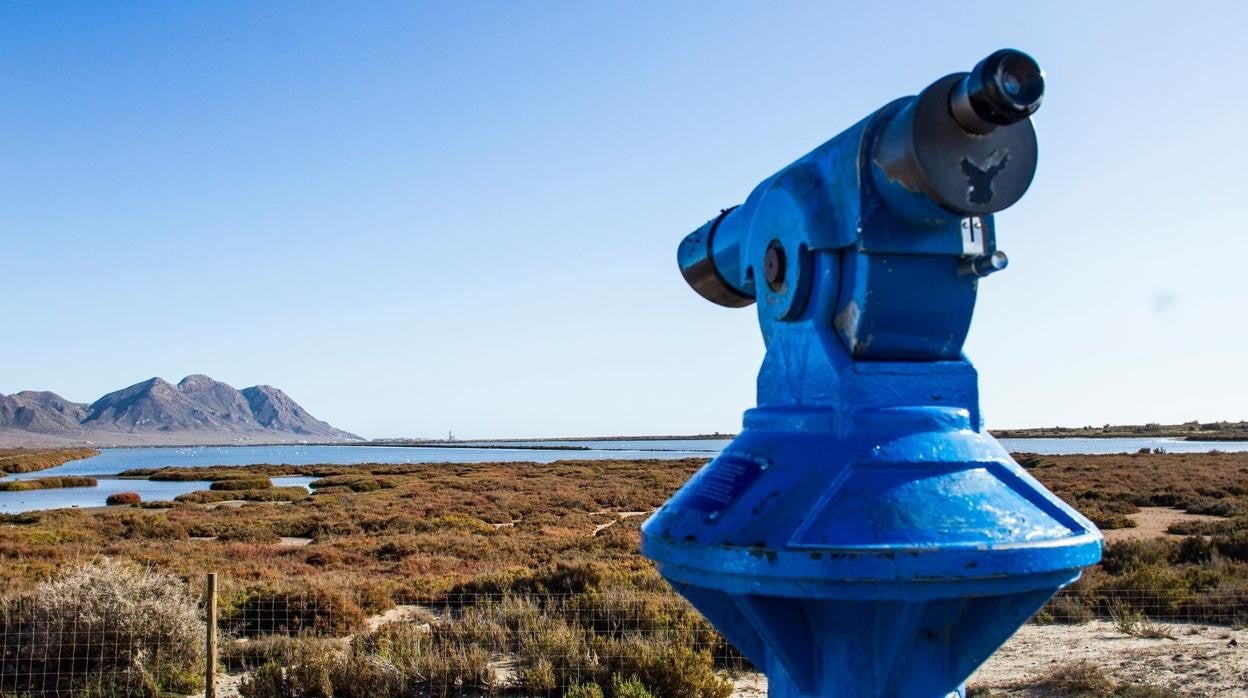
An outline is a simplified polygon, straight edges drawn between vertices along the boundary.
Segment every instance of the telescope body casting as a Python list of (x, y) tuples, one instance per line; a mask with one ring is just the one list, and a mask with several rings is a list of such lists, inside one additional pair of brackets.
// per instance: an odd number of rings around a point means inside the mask
[(1097, 528), (1026, 473), (982, 426), (975, 369), (962, 354), (980, 279), (1006, 267), (991, 216), (1022, 198), (1036, 170), (1037, 145), (1031, 119), (1044, 93), (1041, 69), (1021, 51), (1004, 50), (987, 57), (973, 71), (940, 78), (919, 94), (892, 102), (758, 185), (741, 206), (726, 210), (686, 238), (678, 248), (679, 267), (693, 289), (711, 301), (734, 308), (755, 304), (767, 352), (758, 377), (758, 406), (746, 412), (743, 432), (643, 525), (642, 549), (664, 576), (768, 677), (772, 698), (893, 696), (939, 698), (961, 693), (966, 677), (1057, 591), (1099, 559), (1103, 540)]

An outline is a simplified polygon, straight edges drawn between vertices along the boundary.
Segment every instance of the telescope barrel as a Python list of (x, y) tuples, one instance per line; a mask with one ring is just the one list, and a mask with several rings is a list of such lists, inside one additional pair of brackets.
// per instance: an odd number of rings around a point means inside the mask
[(1035, 134), (1029, 117), (1040, 107), (1044, 90), (1043, 74), (1035, 60), (1021, 51), (1007, 49), (995, 52), (977, 64), (971, 72), (946, 76), (925, 89), (888, 123), (875, 144), (873, 174), (878, 191), (894, 211), (915, 223), (950, 215), (983, 216), (1003, 210), (1020, 200), (1034, 177), (1038, 154)]
[(1043, 74), (1036, 61), (1023, 52), (1011, 49), (1005, 49), (993, 53), (982, 61), (959, 82), (950, 96), (950, 109), (955, 119), (967, 130), (977, 134), (989, 133), (998, 126), (1008, 126), (1029, 117), (1037, 111), (1043, 98), (1044, 88)]
[(754, 302), (753, 292), (739, 285), (740, 237), (727, 229), (721, 230), (721, 225), (737, 207), (722, 212), (715, 218), (684, 238), (678, 248), (678, 264), (685, 280), (699, 295), (719, 305), (735, 308), (748, 306)]
[[(725, 307), (745, 307), (770, 294), (760, 280), (767, 269), (765, 253), (772, 238), (759, 232), (759, 212), (765, 201), (788, 200), (807, 212), (828, 211), (808, 217), (810, 249), (845, 248), (862, 241), (861, 219), (851, 227), (845, 214), (860, 215), (860, 198), (837, 188), (844, 198), (833, 202), (803, 188), (846, 178), (856, 181), (863, 199), (881, 201), (889, 212), (921, 234), (954, 236), (957, 255), (975, 253), (984, 257), (960, 266), (962, 276), (982, 277), (1004, 268), (1004, 257), (974, 241), (966, 247), (955, 232), (963, 219), (987, 216), (1017, 203), (1029, 186), (1036, 170), (1038, 149), (1030, 117), (1041, 105), (1045, 86), (1043, 73), (1035, 60), (1019, 50), (1002, 49), (984, 58), (969, 72), (944, 76), (916, 95), (889, 104), (758, 185), (742, 206), (728, 209), (683, 239), (678, 249), (678, 263), (683, 277), (700, 296)], [(777, 249), (771, 261), (792, 261), (797, 250)], [(844, 229), (830, 230), (828, 225), (843, 225)]]

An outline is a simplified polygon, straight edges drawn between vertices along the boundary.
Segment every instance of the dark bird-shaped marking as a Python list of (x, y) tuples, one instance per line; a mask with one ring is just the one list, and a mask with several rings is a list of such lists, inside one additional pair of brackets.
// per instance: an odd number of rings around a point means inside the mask
[(971, 204), (986, 204), (990, 202), (993, 196), (992, 181), (1006, 166), (1009, 160), (1009, 154), (1000, 150), (994, 150), (989, 155), (982, 167), (967, 158), (962, 159), (961, 168), (967, 179), (968, 185), (968, 199)]

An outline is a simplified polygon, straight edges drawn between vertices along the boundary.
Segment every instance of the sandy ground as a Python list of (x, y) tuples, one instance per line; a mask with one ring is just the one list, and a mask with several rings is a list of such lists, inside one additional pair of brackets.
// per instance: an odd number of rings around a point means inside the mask
[[(1107, 676), (1119, 683), (1143, 684), (1171, 689), (1186, 697), (1248, 697), (1248, 643), (1248, 631), (1206, 626), (1181, 624), (1169, 625), (1175, 639), (1140, 639), (1121, 634), (1109, 621), (1096, 621), (1078, 626), (1026, 625), (972, 676), (969, 685), (991, 688), (994, 696), (1021, 698), (1041, 695), (1036, 689), (1028, 688), (1061, 663), (1088, 660), (1103, 668)], [(766, 695), (767, 679), (758, 673), (735, 676), (733, 698), (762, 698)], [(1228, 646), (1231, 639), (1236, 639), (1237, 646)]]
[[(1095, 621), (1080, 626), (1026, 625), (976, 672), (969, 684), (986, 686), (1006, 696), (1026, 696), (1031, 694), (1023, 688), (1061, 663), (1086, 659), (1102, 667), (1111, 678), (1120, 683), (1128, 682), (1169, 688), (1185, 696), (1248, 696), (1248, 631), (1189, 624), (1168, 624), (1174, 639), (1140, 639), (1121, 634), (1109, 621)], [(1229, 646), (1233, 638), (1237, 646)]]
[(1220, 520), (1224, 517), (1208, 515), (1189, 514), (1179, 509), (1160, 507), (1143, 507), (1136, 513), (1127, 516), (1137, 524), (1134, 528), (1115, 529), (1104, 531), (1104, 535), (1107, 542), (1126, 540), (1147, 540), (1159, 537), (1181, 537), (1166, 532), (1171, 524), (1189, 521), (1213, 521)]

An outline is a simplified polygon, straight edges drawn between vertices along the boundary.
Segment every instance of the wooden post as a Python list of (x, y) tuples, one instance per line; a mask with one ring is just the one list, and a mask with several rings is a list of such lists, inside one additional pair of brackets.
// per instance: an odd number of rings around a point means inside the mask
[(205, 698), (216, 698), (215, 681), (217, 645), (217, 573), (208, 573), (206, 580), (206, 648), (205, 683)]

